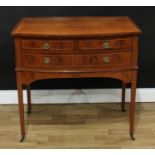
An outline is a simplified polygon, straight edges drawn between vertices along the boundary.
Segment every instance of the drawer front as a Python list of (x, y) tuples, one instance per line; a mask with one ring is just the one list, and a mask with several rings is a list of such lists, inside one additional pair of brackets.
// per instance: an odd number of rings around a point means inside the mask
[(33, 54), (23, 54), (22, 57), (22, 66), (25, 67), (95, 67), (112, 66), (114, 67), (119, 66), (130, 65), (131, 59), (131, 53), (129, 52), (123, 52), (121, 53), (117, 53), (99, 54), (85, 54), (67, 55), (55, 55), (41, 54), (37, 55)]
[(43, 54), (36, 55), (32, 54), (26, 54), (22, 55), (22, 65), (25, 67), (69, 67), (74, 66), (73, 61), (74, 63), (73, 59), (73, 56), (71, 55), (61, 56), (63, 55), (52, 55), (54, 56)]
[(79, 43), (79, 50), (105, 50), (112, 49), (110, 50), (115, 49), (123, 49), (132, 47), (132, 39), (130, 38), (127, 38), (123, 39), (118, 39), (102, 40), (103, 39), (99, 40), (93, 39), (84, 40), (80, 40)]
[(76, 58), (77, 66), (86, 67), (95, 67), (106, 66), (110, 66), (114, 67), (119, 66), (130, 65), (131, 61), (131, 53), (129, 52), (124, 52), (120, 53), (116, 53), (100, 54), (96, 54), (88, 55), (82, 54), (84, 55), (79, 56)]
[(45, 40), (23, 40), (22, 39), (21, 44), (22, 49), (38, 50), (48, 50), (46, 51), (50, 50), (59, 51), (70, 50), (74, 50), (74, 41), (72, 40), (58, 40), (54, 41), (56, 40), (51, 41)]

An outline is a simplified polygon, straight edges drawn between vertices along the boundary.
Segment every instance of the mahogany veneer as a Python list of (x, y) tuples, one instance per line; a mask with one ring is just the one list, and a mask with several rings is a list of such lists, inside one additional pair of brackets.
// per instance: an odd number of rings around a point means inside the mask
[(138, 43), (138, 37), (140, 30), (129, 17), (51, 17), (43, 18), (23, 18), (13, 30), (12, 35), (15, 39), (16, 55), (16, 63), (17, 83), (21, 129), (22, 142), (25, 136), (24, 110), (23, 103), (23, 85), (26, 85), (27, 90), (28, 108), (28, 112), (31, 112), (31, 102), (30, 85), (33, 81), (51, 78), (84, 78), (103, 77), (115, 78), (122, 81), (122, 101), (121, 105), (122, 111), (125, 111), (125, 91), (126, 83), (131, 83), (130, 121), (130, 135), (133, 140), (134, 131), (134, 115), (137, 71)]

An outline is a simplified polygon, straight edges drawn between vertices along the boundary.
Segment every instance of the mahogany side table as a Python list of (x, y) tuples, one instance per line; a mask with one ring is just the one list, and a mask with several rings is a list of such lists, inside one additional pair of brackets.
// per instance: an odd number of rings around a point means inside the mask
[(21, 141), (23, 141), (25, 136), (25, 131), (23, 99), (23, 86), (27, 86), (28, 113), (31, 113), (31, 103), (30, 84), (37, 80), (53, 78), (92, 78), (97, 77), (102, 78), (106, 77), (110, 78), (114, 78), (122, 81), (122, 100), (121, 107), (122, 111), (125, 111), (125, 90), (127, 82), (131, 84), (130, 120), (130, 127), (129, 131), (131, 137), (134, 141), (134, 117), (137, 74), (138, 42), (138, 37), (141, 31), (129, 17), (112, 17), (43, 17), (25, 18), (21, 19), (11, 33), (15, 40), (16, 58), (16, 67), (17, 83), (19, 106), (19, 110), (21, 129)]

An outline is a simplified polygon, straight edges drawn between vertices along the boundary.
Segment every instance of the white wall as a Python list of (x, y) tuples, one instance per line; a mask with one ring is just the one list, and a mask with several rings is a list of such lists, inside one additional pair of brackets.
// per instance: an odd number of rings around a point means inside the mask
[[(91, 103), (116, 102), (120, 102), (121, 100), (121, 89), (74, 89), (70, 89), (68, 90), (32, 90), (32, 102), (35, 103), (81, 103)], [(145, 89), (137, 89), (136, 101), (139, 102), (155, 102), (155, 88), (149, 88)], [(16, 104), (18, 103), (17, 96), (17, 91), (15, 90), (1, 90), (0, 93), (0, 104)], [(131, 90), (127, 89), (126, 97), (126, 101), (128, 102), (130, 98), (130, 91)], [(24, 101), (26, 104), (26, 93), (24, 90)]]

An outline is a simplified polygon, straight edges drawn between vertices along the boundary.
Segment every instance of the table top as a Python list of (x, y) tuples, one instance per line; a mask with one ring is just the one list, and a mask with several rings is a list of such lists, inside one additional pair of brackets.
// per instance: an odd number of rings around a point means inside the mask
[(70, 36), (102, 36), (121, 35), (138, 34), (141, 32), (139, 28), (137, 26), (129, 17), (124, 16), (116, 17), (118, 16), (108, 17), (99, 16), (101, 17), (90, 16), (92, 17), (38, 17), (22, 18), (15, 27), (12, 32), (12, 36), (38, 36), (46, 37), (53, 36), (57, 37)]

